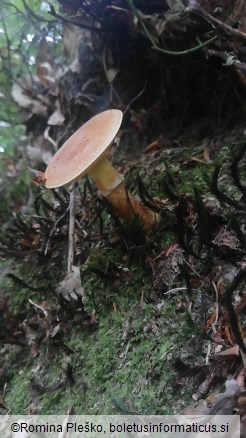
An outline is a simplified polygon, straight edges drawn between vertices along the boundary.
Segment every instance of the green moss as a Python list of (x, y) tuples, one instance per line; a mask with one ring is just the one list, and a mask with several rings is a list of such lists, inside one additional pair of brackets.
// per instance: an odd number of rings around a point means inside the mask
[(17, 263), (13, 261), (10, 263), (5, 262), (7, 266), (11, 266), (11, 273), (12, 277), (0, 277), (0, 288), (8, 294), (9, 300), (9, 306), (15, 315), (22, 314), (30, 307), (29, 298), (41, 301), (49, 296), (54, 295), (56, 277), (55, 279), (56, 272), (59, 280), (59, 273), (56, 268), (53, 273), (49, 270), (38, 260), (34, 259), (31, 265), (27, 260), (22, 263)]
[(16, 364), (11, 371), (12, 377), (10, 382), (7, 387), (6, 398), (6, 403), (12, 414), (22, 413), (26, 413), (26, 410), (32, 399), (30, 394), (28, 388), (29, 383), (32, 376), (31, 366), (30, 362), (26, 366), (19, 360)]
[[(91, 333), (79, 329), (77, 325), (69, 324), (64, 343), (74, 351), (68, 357), (59, 349), (54, 361), (44, 361), (44, 344), (41, 348), (39, 359), (43, 362), (42, 370), (36, 374), (32, 370), (35, 361), (29, 357), (27, 366), (16, 376), (10, 382), (6, 395), (6, 403), (14, 413), (23, 413), (32, 399), (27, 383), (31, 377), (37, 377), (49, 387), (60, 381), (64, 380), (65, 372), (65, 365), (69, 362), (73, 367), (73, 372), (75, 383), (71, 387), (67, 382), (60, 388), (53, 392), (34, 397), (39, 406), (39, 413), (65, 413), (69, 404), (73, 404), (77, 413), (100, 414), (115, 413), (115, 400), (128, 407), (132, 411), (146, 414), (155, 413), (164, 414), (176, 412), (182, 406), (181, 395), (182, 389), (176, 387), (176, 375), (172, 367), (173, 358), (185, 347), (184, 338), (189, 339), (193, 332), (186, 324), (186, 315), (176, 315), (176, 300), (168, 302), (160, 314), (150, 303), (141, 310), (134, 300), (130, 302), (125, 299), (124, 309), (117, 314), (112, 310), (102, 312), (98, 315), (99, 327), (95, 332)], [(187, 397), (191, 394), (191, 388), (186, 388), (185, 393)], [(159, 333), (154, 332), (158, 323)]]

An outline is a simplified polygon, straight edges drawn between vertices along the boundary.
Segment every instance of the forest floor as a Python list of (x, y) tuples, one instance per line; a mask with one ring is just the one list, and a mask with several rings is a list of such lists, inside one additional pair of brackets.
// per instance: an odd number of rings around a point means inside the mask
[[(207, 394), (209, 385), (203, 391), (197, 381), (181, 377), (177, 372), (177, 363), (204, 367), (211, 356), (221, 349), (236, 344), (232, 334), (222, 335), (214, 344), (212, 335), (219, 334), (225, 327), (218, 317), (213, 326), (210, 321), (218, 303), (218, 291), (220, 283), (234, 278), (240, 264), (240, 244), (235, 231), (225, 221), (229, 206), (219, 201), (211, 191), (207, 180), (212, 177), (215, 165), (221, 165), (220, 184), (228, 197), (239, 199), (238, 188), (232, 184), (230, 171), (231, 147), (244, 139), (243, 128), (198, 141), (188, 134), (173, 141), (163, 139), (151, 147), (148, 153), (143, 153), (143, 144), (128, 150), (128, 161), (126, 166), (125, 156), (118, 156), (116, 163), (126, 175), (131, 190), (136, 188), (136, 175), (140, 174), (151, 200), (160, 206), (160, 223), (147, 238), (135, 239), (139, 230), (125, 235), (103, 206), (101, 211), (103, 223), (103, 232), (98, 221), (88, 241), (77, 242), (78, 258), (85, 251), (80, 268), (84, 293), (83, 302), (61, 301), (56, 291), (57, 283), (62, 279), (66, 263), (66, 244), (56, 250), (56, 258), (42, 259), (26, 253), (18, 259), (4, 258), (0, 275), (1, 349), (0, 377), (2, 405), (13, 414), (35, 413), (50, 414), (64, 414), (72, 404), (75, 414), (113, 414), (117, 412), (145, 414), (176, 414), (195, 399)], [(212, 222), (206, 231), (211, 233), (210, 243), (215, 242), (221, 253), (209, 249), (209, 244), (201, 234), (202, 227), (198, 205), (201, 198)], [(167, 170), (171, 177), (168, 196), (163, 181)], [(239, 256), (228, 259), (229, 251), (239, 249)], [(194, 186), (199, 192), (199, 199), (195, 196)]]

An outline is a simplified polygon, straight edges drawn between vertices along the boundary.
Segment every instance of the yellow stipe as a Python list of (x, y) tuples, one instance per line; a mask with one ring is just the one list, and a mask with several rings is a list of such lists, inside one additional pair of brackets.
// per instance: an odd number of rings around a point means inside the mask
[(110, 192), (119, 184), (122, 179), (122, 177), (119, 181), (119, 174), (116, 169), (112, 166), (109, 160), (105, 156), (100, 158), (95, 164), (94, 166), (89, 169), (89, 174), (95, 182), (96, 183), (98, 188), (101, 192), (105, 192), (109, 191)]

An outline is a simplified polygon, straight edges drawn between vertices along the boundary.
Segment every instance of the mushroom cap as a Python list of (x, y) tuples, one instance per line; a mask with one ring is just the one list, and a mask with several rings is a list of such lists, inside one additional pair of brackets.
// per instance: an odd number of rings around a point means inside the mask
[(78, 129), (63, 145), (52, 158), (47, 167), (44, 175), (45, 181), (46, 188), (56, 188), (76, 180), (86, 174), (107, 150), (119, 130), (122, 120), (123, 114), (120, 110), (112, 109), (103, 112), (93, 117)]

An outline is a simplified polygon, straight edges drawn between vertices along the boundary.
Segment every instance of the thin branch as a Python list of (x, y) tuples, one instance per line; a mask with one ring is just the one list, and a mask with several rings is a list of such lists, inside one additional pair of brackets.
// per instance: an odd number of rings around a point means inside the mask
[(48, 312), (42, 307), (33, 301), (34, 300), (28, 299), (29, 303), (31, 304), (38, 309), (42, 311), (45, 317), (49, 316), (48, 315)]
[(177, 51), (171, 51), (157, 46), (140, 15), (132, 0), (127, 0), (127, 2), (130, 8), (139, 21), (140, 24), (147, 38), (148, 38), (152, 45), (152, 49), (158, 53), (166, 54), (167, 55), (176, 56), (185, 55), (199, 50), (204, 47), (208, 45), (218, 37), (214, 36), (208, 40), (204, 42), (203, 43), (199, 41), (198, 45), (194, 47), (185, 50)]
[(201, 7), (199, 3), (194, 0), (192, 0), (192, 2), (189, 1), (187, 6), (186, 11), (187, 12), (194, 15), (200, 16), (206, 20), (214, 29), (218, 29), (228, 36), (228, 35), (231, 36), (237, 40), (244, 44), (246, 43), (246, 34), (238, 30), (233, 28), (225, 23), (222, 22), (208, 13)]
[(157, 47), (152, 47), (156, 52), (174, 56), (184, 55), (195, 52), (208, 45), (216, 39), (217, 39), (217, 36), (213, 36), (213, 37), (206, 41), (202, 43), (202, 42), (198, 44), (198, 45), (188, 49), (179, 51), (171, 51)]
[(56, 230), (58, 223), (62, 220), (69, 210), (70, 208), (70, 202), (68, 206), (66, 209), (60, 217), (56, 220), (52, 229), (51, 230), (47, 241), (45, 250), (44, 255), (46, 255), (48, 250), (51, 238)]
[[(34, 12), (27, 4), (25, 0), (22, 0), (22, 2), (30, 18), (34, 18), (35, 20), (35, 24), (37, 24), (41, 21), (42, 22), (55, 23), (58, 21), (54, 20), (49, 20), (44, 18), (40, 15), (35, 13)], [(39, 27), (38, 27), (39, 29), (41, 28)]]
[(49, 13), (50, 15), (59, 19), (63, 21), (77, 26), (82, 28), (90, 30), (95, 32), (102, 33), (102, 32), (104, 33), (109, 32), (104, 29), (100, 28), (97, 28), (93, 26), (88, 25), (84, 23), (78, 22), (67, 18), (59, 14), (55, 11), (54, 6), (49, 3), (50, 9)]
[(135, 6), (132, 0), (127, 0), (127, 2), (134, 15), (136, 16), (139, 21), (142, 28), (146, 36), (149, 40), (154, 48), (156, 49), (157, 47), (154, 40), (153, 39), (147, 28), (140, 15), (137, 8)]
[(68, 254), (67, 273), (68, 275), (72, 273), (72, 269), (74, 262), (74, 241), (75, 221), (75, 195), (77, 183), (73, 183), (70, 189), (70, 201), (69, 222), (69, 229), (68, 250)]
[(124, 115), (129, 109), (132, 104), (146, 91), (147, 84), (147, 80), (145, 80), (144, 86), (137, 95), (132, 98), (125, 108), (123, 112)]

